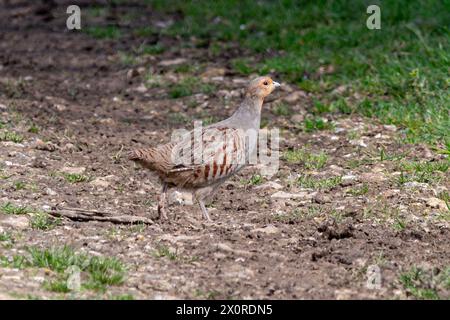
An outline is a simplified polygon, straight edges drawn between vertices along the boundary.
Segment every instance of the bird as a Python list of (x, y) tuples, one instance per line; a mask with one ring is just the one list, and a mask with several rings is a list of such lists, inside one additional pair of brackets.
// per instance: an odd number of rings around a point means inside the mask
[(128, 158), (153, 172), (159, 177), (162, 187), (159, 197), (157, 210), (159, 218), (166, 220), (168, 219), (166, 208), (168, 188), (176, 188), (192, 192), (194, 198), (199, 205), (204, 219), (210, 222), (212, 221), (204, 202), (209, 200), (217, 190), (221, 184), (249, 164), (249, 158), (257, 153), (257, 136), (260, 128), (261, 114), (264, 99), (281, 85), (267, 76), (261, 76), (250, 81), (246, 89), (243, 99), (231, 116), (225, 120), (203, 127), (197, 128), (168, 143), (151, 147), (142, 148), (131, 151)]

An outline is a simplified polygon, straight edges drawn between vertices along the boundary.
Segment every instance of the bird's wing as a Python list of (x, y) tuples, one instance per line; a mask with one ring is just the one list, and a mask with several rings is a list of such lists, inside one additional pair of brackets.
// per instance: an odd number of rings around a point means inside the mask
[(169, 174), (175, 177), (184, 177), (186, 180), (186, 184), (207, 184), (230, 175), (238, 170), (245, 164), (246, 158), (246, 136), (244, 131), (238, 128), (220, 127), (209, 127), (196, 131), (194, 130), (184, 136), (176, 143), (172, 150), (172, 162), (174, 165)]

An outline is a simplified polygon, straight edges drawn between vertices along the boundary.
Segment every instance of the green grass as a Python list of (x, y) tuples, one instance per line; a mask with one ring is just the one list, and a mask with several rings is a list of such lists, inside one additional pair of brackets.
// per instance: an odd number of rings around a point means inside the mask
[(10, 141), (15, 143), (19, 143), (23, 142), (24, 138), (24, 137), (19, 134), (18, 134), (14, 132), (7, 131), (3, 132), (0, 132), (0, 141)]
[(138, 52), (141, 54), (145, 54), (154, 55), (163, 53), (165, 51), (165, 47), (163, 45), (159, 44), (154, 44), (156, 45), (144, 45), (140, 47), (139, 46)]
[(22, 181), (16, 181), (14, 184), (14, 189), (17, 191), (22, 190), (26, 188), (26, 183)]
[[(247, 56), (256, 57), (261, 54), (255, 63), (250, 63), (246, 56), (232, 61), (232, 67), (245, 76), (256, 71), (261, 74), (274, 72), (284, 81), (296, 84), (304, 90), (312, 92), (325, 106), (319, 113), (328, 112), (325, 107), (331, 105), (336, 110), (345, 114), (356, 112), (400, 127), (405, 134), (408, 142), (426, 142), (434, 144), (446, 152), (450, 152), (449, 117), (448, 107), (450, 103), (448, 69), (450, 59), (448, 22), (450, 18), (448, 1), (429, 0), (425, 1), (384, 1), (381, 5), (382, 30), (368, 30), (366, 26), (367, 5), (381, 3), (364, 0), (313, 1), (309, 2), (292, 0), (256, 2), (249, 0), (188, 1), (172, 0), (169, 5), (164, 0), (148, 0), (154, 10), (170, 12), (181, 12), (185, 18), (179, 19), (163, 32), (168, 35), (184, 37), (187, 42), (193, 35), (201, 39), (206, 39), (215, 44), (235, 42), (251, 52)], [(334, 66), (333, 73), (318, 74), (320, 66)], [(335, 94), (332, 90), (344, 84), (348, 88), (341, 94)], [(269, 50), (275, 54), (261, 55)], [(359, 97), (353, 100), (355, 91)]]
[(31, 210), (26, 207), (22, 206), (17, 206), (9, 202), (6, 203), (0, 206), (0, 212), (5, 213), (3, 214), (18, 215), (28, 214), (30, 211)]
[(57, 226), (61, 224), (61, 219), (52, 217), (48, 214), (44, 212), (35, 212), (32, 216), (30, 222), (31, 227), (34, 229), (40, 230), (44, 231), (52, 229)]
[(148, 37), (157, 34), (156, 30), (152, 27), (148, 26), (144, 27), (141, 27), (133, 30), (133, 34), (139, 37)]
[(87, 34), (97, 39), (117, 39), (121, 37), (122, 33), (120, 29), (116, 26), (111, 25), (109, 26), (92, 26), (84, 28), (83, 29)]
[(364, 195), (368, 193), (369, 189), (368, 185), (365, 183), (361, 186), (355, 187), (348, 190), (347, 193), (353, 196), (360, 196)]
[(303, 148), (299, 149), (287, 150), (283, 155), (283, 159), (290, 163), (296, 164), (300, 164), (304, 165), (308, 169), (320, 169), (324, 167), (327, 162), (328, 158), (327, 154), (323, 152), (317, 153), (313, 153)]
[(445, 268), (437, 275), (429, 271), (426, 271), (420, 268), (414, 267), (408, 271), (403, 273), (399, 277), (400, 282), (408, 294), (418, 299), (435, 300), (445, 298), (439, 294), (439, 289), (444, 290), (450, 290), (450, 267)]
[(273, 110), (273, 113), (278, 116), (284, 116), (286, 117), (291, 115), (292, 113), (292, 111), (289, 105), (284, 103), (280, 103), (276, 104)]
[(298, 178), (296, 182), (298, 186), (305, 188), (316, 190), (330, 190), (338, 186), (342, 181), (342, 177), (340, 176), (333, 177), (329, 178), (316, 178), (311, 176), (305, 175), (303, 175)]
[(71, 290), (67, 287), (68, 271), (69, 268), (78, 267), (83, 276), (81, 287), (84, 289), (104, 292), (109, 286), (120, 285), (125, 281), (126, 268), (124, 264), (116, 258), (91, 256), (84, 254), (75, 252), (71, 247), (64, 246), (48, 248), (28, 247), (26, 254), (9, 257), (1, 256), (0, 263), (3, 267), (10, 267), (22, 269), (27, 268), (43, 268), (48, 269), (56, 273), (56, 276), (46, 280), (43, 285), (47, 290), (64, 293)]
[(14, 240), (13, 235), (9, 232), (0, 232), (0, 244), (5, 248), (10, 248), (13, 246)]
[(81, 174), (75, 174), (63, 173), (64, 178), (69, 182), (72, 183), (77, 183), (84, 182), (89, 180), (89, 177), (86, 176)]
[(241, 181), (241, 183), (247, 186), (254, 186), (259, 185), (263, 183), (264, 179), (261, 175), (257, 174), (253, 174), (249, 179), (245, 179)]
[(40, 130), (40, 128), (35, 124), (31, 124), (29, 128), (28, 127), (28, 132), (35, 134), (38, 134)]
[(416, 182), (433, 184), (441, 182), (450, 167), (450, 161), (446, 160), (441, 161), (431, 162), (406, 161), (401, 161), (398, 167), (401, 173), (397, 180), (400, 185), (402, 185), (408, 182), (416, 181)]
[(323, 130), (328, 130), (333, 128), (334, 127), (332, 123), (321, 117), (306, 117), (303, 123), (303, 127), (300, 128), (307, 132), (311, 132)]
[(153, 254), (154, 256), (158, 258), (167, 257), (168, 259), (173, 261), (179, 259), (179, 257), (177, 253), (176, 252), (172, 252), (167, 246), (161, 244), (157, 246), (157, 247)]
[(450, 212), (450, 193), (445, 191), (443, 191), (438, 194), (438, 198), (444, 201), (445, 202), (448, 209)]
[(169, 90), (169, 96), (174, 99), (192, 95), (196, 93), (202, 93), (209, 94), (216, 90), (214, 86), (210, 84), (204, 83), (199, 79), (195, 77), (187, 77), (172, 85)]

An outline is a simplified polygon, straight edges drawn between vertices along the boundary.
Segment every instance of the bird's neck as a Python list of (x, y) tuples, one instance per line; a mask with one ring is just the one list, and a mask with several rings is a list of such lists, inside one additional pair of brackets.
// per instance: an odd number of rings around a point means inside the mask
[(242, 103), (234, 113), (232, 116), (243, 120), (248, 121), (249, 127), (259, 127), (260, 120), (261, 114), (261, 110), (263, 102), (262, 98), (251, 96), (246, 96)]

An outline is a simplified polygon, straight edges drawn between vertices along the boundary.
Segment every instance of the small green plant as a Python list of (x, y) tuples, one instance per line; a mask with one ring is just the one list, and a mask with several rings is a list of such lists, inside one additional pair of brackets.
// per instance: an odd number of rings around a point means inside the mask
[(9, 202), (7, 202), (7, 203), (1, 206), (0, 207), (0, 212), (2, 212), (6, 214), (17, 215), (21, 215), (26, 214), (30, 212), (30, 210), (26, 207), (17, 206)]
[(342, 177), (340, 176), (328, 178), (315, 178), (311, 176), (305, 175), (303, 175), (298, 178), (296, 182), (300, 187), (317, 190), (329, 190), (334, 188), (338, 186), (342, 181)]
[(200, 93), (209, 94), (215, 90), (215, 86), (214, 85), (202, 82), (201, 80), (195, 77), (187, 77), (174, 84), (170, 87), (169, 94), (170, 98), (179, 98), (192, 95), (195, 93)]
[(442, 270), (438, 275), (431, 271), (427, 271), (417, 267), (413, 267), (408, 271), (403, 273), (399, 276), (399, 280), (403, 287), (409, 295), (411, 295), (418, 299), (435, 300), (441, 298), (437, 289), (441, 287), (445, 290), (450, 289), (450, 266)]
[(86, 176), (81, 174), (77, 174), (65, 173), (63, 175), (66, 180), (71, 183), (78, 183), (87, 181), (90, 179)]
[(55, 218), (48, 215), (47, 213), (43, 212), (35, 212), (32, 216), (30, 222), (31, 226), (33, 229), (42, 230), (44, 231), (52, 229), (62, 223), (62, 220), (59, 218)]
[(280, 103), (276, 104), (273, 110), (273, 113), (278, 116), (290, 116), (292, 113), (292, 111), (289, 105), (284, 103)]
[(347, 193), (353, 196), (361, 196), (367, 194), (369, 190), (368, 186), (365, 182), (362, 186), (351, 188), (351, 189), (347, 191)]
[(126, 52), (121, 51), (121, 52), (118, 53), (119, 60), (122, 65), (127, 66), (132, 66), (136, 64), (137, 60), (136, 58), (133, 54)]
[(0, 255), (0, 265), (4, 267), (17, 268), (21, 269), (28, 268), (44, 268), (55, 272), (56, 276), (46, 280), (43, 285), (48, 290), (64, 293), (70, 291), (67, 285), (67, 280), (69, 275), (67, 271), (71, 267), (77, 267), (80, 271), (86, 275), (86, 280), (82, 284), (82, 288), (92, 290), (104, 292), (108, 286), (117, 285), (121, 285), (124, 281), (126, 268), (122, 262), (115, 258), (105, 257), (91, 257), (85, 254), (76, 253), (72, 248), (66, 246), (62, 247), (54, 247), (47, 249), (43, 249), (36, 247), (28, 247), (26, 255), (15, 255), (9, 258)]
[(0, 241), (1, 245), (5, 248), (10, 248), (13, 246), (14, 240), (12, 234), (9, 232), (0, 232)]
[(249, 61), (246, 59), (238, 58), (240, 59), (236, 59), (232, 60), (231, 64), (233, 69), (240, 73), (244, 75), (248, 75), (255, 71), (255, 69), (251, 66)]
[(445, 202), (448, 209), (450, 212), (450, 193), (445, 191), (443, 191), (438, 194), (438, 198), (444, 201)]
[(6, 131), (1, 133), (0, 134), (0, 141), (10, 141), (15, 143), (19, 143), (23, 142), (24, 138), (24, 137), (14, 132)]
[(258, 174), (253, 174), (251, 178), (247, 180), (243, 180), (243, 184), (252, 186), (259, 185), (264, 181), (263, 177), (262, 176)]
[(306, 168), (311, 169), (320, 169), (324, 167), (328, 159), (327, 154), (323, 152), (317, 153), (312, 153), (304, 148), (300, 149), (287, 150), (283, 155), (283, 158), (290, 163), (297, 164), (303, 164)]
[(31, 124), (29, 128), (28, 127), (28, 132), (35, 134), (38, 134), (40, 130), (38, 126), (34, 124)]
[(440, 182), (443, 178), (443, 173), (447, 172), (450, 166), (450, 161), (444, 160), (445, 161), (431, 162), (423, 162), (405, 161), (400, 163), (399, 168), (401, 170), (401, 174), (397, 180), (397, 182), (401, 185), (405, 183), (414, 181), (422, 183), (427, 183), (431, 184)]
[(304, 121), (303, 126), (303, 130), (307, 132), (311, 132), (315, 131), (326, 130), (332, 129), (333, 127), (332, 123), (323, 118), (319, 117), (306, 117)]
[(166, 257), (170, 260), (174, 260), (172, 261), (179, 259), (177, 252), (173, 252), (166, 246), (162, 244), (159, 244), (154, 252), (154, 256), (158, 258), (165, 257)]
[(26, 188), (26, 183), (22, 181), (16, 181), (14, 184), (14, 189), (17, 191), (22, 190)]
[(154, 55), (163, 53), (165, 51), (165, 47), (160, 44), (156, 44), (154, 45), (144, 45), (140, 47), (139, 46), (138, 52), (142, 54)]
[(406, 229), (407, 225), (406, 220), (403, 218), (399, 216), (396, 216), (394, 220), (394, 222), (392, 226), (395, 230), (400, 231), (402, 231)]
[(83, 30), (89, 35), (97, 39), (116, 39), (121, 37), (122, 33), (120, 29), (116, 26), (109, 25), (111, 26), (98, 26), (88, 27), (84, 29)]
[(138, 28), (134, 30), (133, 29), (133, 34), (139, 37), (147, 37), (152, 36), (155, 34), (157, 34), (157, 32), (153, 27), (147, 26), (145, 27)]

